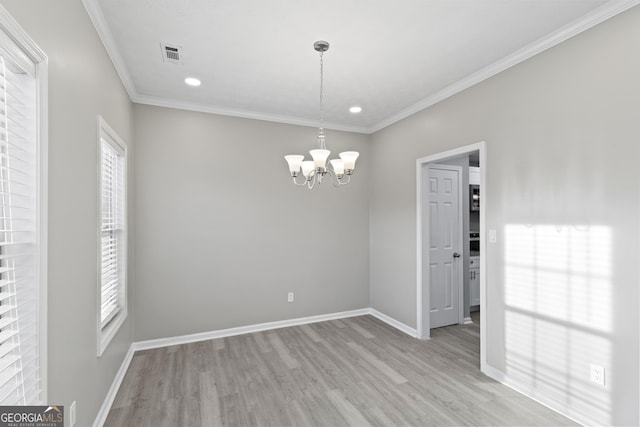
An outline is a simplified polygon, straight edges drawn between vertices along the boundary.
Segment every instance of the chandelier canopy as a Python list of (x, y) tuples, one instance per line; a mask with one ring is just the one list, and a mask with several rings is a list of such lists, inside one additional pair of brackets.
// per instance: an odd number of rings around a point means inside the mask
[[(329, 43), (325, 41), (318, 41), (314, 43), (314, 49), (319, 52), (320, 58), (320, 125), (318, 131), (317, 144), (319, 148), (310, 150), (311, 160), (305, 160), (303, 155), (289, 155), (285, 156), (294, 184), (301, 187), (305, 186), (310, 189), (314, 188), (316, 184), (320, 184), (326, 175), (330, 175), (335, 186), (345, 185), (349, 183), (355, 168), (355, 163), (359, 155), (357, 151), (347, 151), (339, 154), (339, 159), (329, 159), (330, 167), (327, 167), (327, 161), (331, 152), (326, 147), (324, 129), (324, 105), (323, 82), (324, 78), (323, 71), (323, 55), (329, 48)], [(304, 182), (299, 182), (297, 179), (301, 171), (304, 178)]]

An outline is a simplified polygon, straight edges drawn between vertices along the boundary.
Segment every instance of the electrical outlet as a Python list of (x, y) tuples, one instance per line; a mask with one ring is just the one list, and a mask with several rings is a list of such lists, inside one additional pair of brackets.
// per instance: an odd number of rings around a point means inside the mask
[(69, 423), (70, 427), (72, 427), (75, 425), (76, 421), (76, 401), (73, 401), (70, 406), (69, 411)]
[(605, 371), (604, 367), (598, 365), (592, 364), (590, 366), (590, 377), (591, 381), (602, 386), (606, 385), (605, 384)]
[(287, 298), (287, 302), (291, 303), (294, 302), (294, 292), (289, 292)]

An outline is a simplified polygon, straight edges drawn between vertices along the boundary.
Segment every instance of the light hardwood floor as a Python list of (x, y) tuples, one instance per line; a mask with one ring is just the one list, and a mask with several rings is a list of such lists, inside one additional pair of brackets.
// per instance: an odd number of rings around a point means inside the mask
[(105, 424), (109, 427), (136, 426), (196, 427), (201, 426), (350, 426), (553, 425), (574, 425), (571, 421), (483, 375), (479, 370), (479, 327), (477, 322), (471, 325), (459, 325), (432, 330), (432, 340), (420, 341), (409, 337), (371, 316), (362, 316), (156, 349), (136, 352)]

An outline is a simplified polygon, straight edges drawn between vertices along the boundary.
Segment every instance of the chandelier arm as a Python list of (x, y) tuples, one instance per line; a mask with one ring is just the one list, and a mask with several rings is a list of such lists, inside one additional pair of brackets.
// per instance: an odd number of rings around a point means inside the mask
[(299, 187), (304, 187), (306, 184), (306, 177), (305, 180), (303, 183), (298, 183), (297, 181), (297, 177), (292, 177), (292, 180), (295, 185)]
[(330, 180), (333, 186), (335, 187), (336, 185), (337, 178), (334, 171), (332, 169), (328, 168), (327, 169), (326, 174), (330, 176)]
[(342, 181), (341, 179), (338, 179), (338, 180), (340, 186), (349, 184), (350, 182), (351, 176), (347, 175), (343, 175)]
[(333, 186), (336, 188), (341, 187), (339, 186), (343, 185), (337, 177), (335, 177), (332, 181)]
[(309, 189), (313, 189), (318, 182), (317, 180), (317, 176), (315, 173), (310, 179), (306, 181), (307, 186)]
[[(341, 180), (335, 172), (334, 170), (328, 168), (327, 171), (332, 178), (331, 180), (334, 187), (338, 188), (337, 187), (348, 184), (350, 182), (350, 178), (352, 178), (348, 175), (343, 175), (343, 180)], [(346, 181), (343, 181), (345, 176), (346, 176)]]
[(346, 181), (340, 181), (340, 185), (345, 185), (349, 184), (351, 179), (351, 175), (344, 175), (343, 178), (346, 176)]

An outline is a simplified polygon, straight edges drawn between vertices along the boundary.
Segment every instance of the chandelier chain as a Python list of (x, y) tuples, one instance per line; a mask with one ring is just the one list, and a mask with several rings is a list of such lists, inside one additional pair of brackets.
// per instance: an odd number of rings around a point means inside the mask
[(323, 127), (324, 119), (324, 106), (323, 85), (324, 76), (323, 67), (323, 52), (320, 52), (320, 121), (321, 127)]
[(320, 119), (319, 140), (321, 149), (326, 149), (324, 137), (324, 128), (323, 130), (324, 124), (324, 70), (323, 51), (320, 51), (320, 100), (319, 98), (320, 104)]

